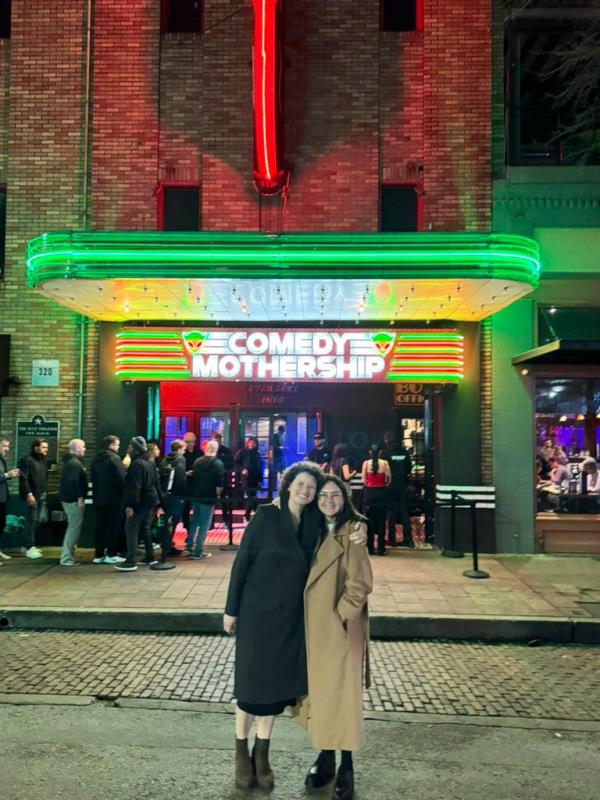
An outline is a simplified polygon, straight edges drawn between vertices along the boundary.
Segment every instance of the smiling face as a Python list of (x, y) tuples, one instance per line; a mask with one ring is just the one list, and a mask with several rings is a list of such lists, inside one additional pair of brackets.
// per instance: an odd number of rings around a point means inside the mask
[(333, 481), (327, 481), (319, 493), (318, 498), (318, 509), (328, 518), (334, 518), (342, 509), (344, 505), (344, 497), (339, 487)]
[(289, 503), (301, 507), (308, 505), (315, 497), (317, 486), (316, 479), (309, 473), (301, 472), (293, 480), (289, 487)]

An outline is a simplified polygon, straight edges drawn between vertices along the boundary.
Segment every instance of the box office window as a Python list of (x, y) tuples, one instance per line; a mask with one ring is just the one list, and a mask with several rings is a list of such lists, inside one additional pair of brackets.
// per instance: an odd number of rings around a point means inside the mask
[(587, 307), (538, 306), (538, 342), (540, 346), (556, 340), (592, 340), (600, 339), (600, 308)]

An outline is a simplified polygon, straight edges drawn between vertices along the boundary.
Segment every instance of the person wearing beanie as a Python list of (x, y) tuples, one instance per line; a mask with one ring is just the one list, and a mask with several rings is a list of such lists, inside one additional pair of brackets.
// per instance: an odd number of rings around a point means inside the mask
[(145, 439), (141, 436), (134, 436), (129, 443), (128, 452), (131, 458), (131, 463), (126, 475), (124, 495), (125, 517), (125, 530), (127, 545), (126, 562), (114, 565), (115, 570), (128, 572), (137, 571), (136, 554), (138, 539), (143, 542), (145, 549), (145, 557), (141, 563), (150, 566), (157, 563), (154, 557), (150, 529), (152, 519), (155, 509), (162, 503), (162, 494), (158, 478), (158, 471), (148, 457), (148, 448)]

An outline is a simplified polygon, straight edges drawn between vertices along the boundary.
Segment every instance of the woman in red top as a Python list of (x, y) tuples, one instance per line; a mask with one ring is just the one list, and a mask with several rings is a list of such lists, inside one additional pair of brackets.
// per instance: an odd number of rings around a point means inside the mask
[(370, 522), (368, 547), (370, 553), (374, 555), (374, 537), (377, 533), (378, 541), (377, 555), (386, 556), (387, 552), (385, 548), (385, 528), (387, 511), (388, 487), (391, 481), (391, 474), (389, 463), (380, 457), (382, 449), (375, 443), (369, 450), (369, 459), (363, 462), (362, 469), (362, 477), (365, 489), (365, 511)]

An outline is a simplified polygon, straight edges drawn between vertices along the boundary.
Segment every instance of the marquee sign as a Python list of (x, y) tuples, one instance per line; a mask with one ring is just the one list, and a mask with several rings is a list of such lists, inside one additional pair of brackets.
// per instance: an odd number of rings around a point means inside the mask
[(126, 328), (117, 334), (116, 355), (116, 375), (122, 380), (278, 381), (289, 382), (378, 382), (414, 381), (433, 383), (457, 383), (464, 375), (463, 336), (452, 330), (285, 329), (188, 329)]

